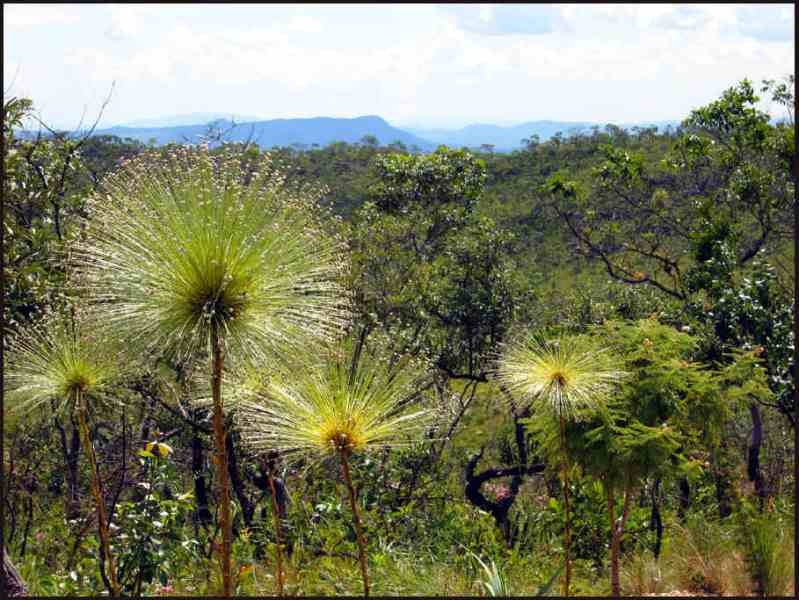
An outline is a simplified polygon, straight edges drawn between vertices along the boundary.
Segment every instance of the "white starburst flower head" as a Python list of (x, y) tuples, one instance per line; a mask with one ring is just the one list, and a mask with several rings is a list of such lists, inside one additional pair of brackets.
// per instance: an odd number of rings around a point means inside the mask
[(562, 337), (550, 340), (531, 335), (507, 344), (497, 362), (496, 377), (514, 396), (529, 405), (541, 406), (558, 417), (578, 420), (584, 415), (601, 407), (615, 388), (627, 374), (618, 367), (607, 349), (601, 348), (578, 336)]

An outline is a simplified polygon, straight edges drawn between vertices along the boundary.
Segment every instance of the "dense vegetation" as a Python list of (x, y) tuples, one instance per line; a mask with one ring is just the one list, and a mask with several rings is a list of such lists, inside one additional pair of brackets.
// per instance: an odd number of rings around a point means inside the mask
[[(796, 161), (792, 77), (783, 81), (741, 82), (690, 114), (677, 130), (607, 128), (541, 142), (531, 137), (524, 149), (505, 154), (441, 148), (427, 155), (371, 139), (303, 150), (224, 142), (210, 130), (207, 145), (153, 147), (111, 136), (13, 135), (34, 108), (29, 98), (4, 101), (4, 545), (31, 594), (50, 595), (565, 594), (794, 594), (795, 472), (794, 222)], [(777, 124), (757, 106), (759, 94), (788, 109), (789, 119)]]

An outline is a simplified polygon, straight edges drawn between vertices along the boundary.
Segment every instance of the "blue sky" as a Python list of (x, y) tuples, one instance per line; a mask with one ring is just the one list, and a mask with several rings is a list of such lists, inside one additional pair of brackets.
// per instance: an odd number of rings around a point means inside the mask
[(745, 76), (757, 80), (794, 73), (794, 5), (583, 5), (308, 5), (4, 4), (4, 93), (32, 97), (44, 119), (59, 127), (74, 127), (83, 113), (94, 116), (114, 80), (116, 87), (102, 124), (110, 125), (143, 119), (200, 112), (234, 113), (269, 118), (380, 115), (396, 126), (452, 127), (481, 122), (510, 124), (543, 119), (573, 121), (624, 122), (679, 119)]

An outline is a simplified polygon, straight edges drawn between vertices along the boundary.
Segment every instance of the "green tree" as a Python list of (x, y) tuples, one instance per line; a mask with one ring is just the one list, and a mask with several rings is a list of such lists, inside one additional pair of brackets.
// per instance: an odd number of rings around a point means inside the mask
[(501, 338), (513, 314), (515, 286), (511, 256), (511, 236), (488, 217), (477, 215), (476, 210), (485, 182), (485, 164), (468, 152), (440, 147), (435, 153), (428, 155), (381, 154), (376, 160), (376, 179), (369, 190), (369, 199), (355, 215), (351, 231), (353, 254), (353, 288), (355, 292), (356, 324), (361, 341), (377, 330), (391, 340), (396, 352), (427, 355), (438, 368), (444, 390), (453, 378), (469, 383), (440, 444), (430, 448), (430, 462), (434, 463), (474, 397), (477, 383), (487, 381), (491, 352)]
[[(746, 357), (740, 357), (734, 363), (734, 370), (716, 371), (692, 361), (698, 349), (698, 339), (651, 318), (635, 322), (610, 321), (596, 328), (594, 334), (624, 360), (624, 367), (629, 374), (606, 412), (599, 413), (594, 419), (574, 425), (569, 436), (569, 451), (584, 472), (602, 482), (606, 494), (611, 540), (611, 589), (614, 596), (620, 595), (619, 554), (633, 495), (649, 480), (657, 482), (670, 475), (681, 476), (699, 471), (721, 440), (723, 425), (739, 398), (761, 393), (766, 384), (761, 372), (752, 371)], [(662, 525), (657, 530), (655, 556), (659, 555), (662, 531)], [(623, 497), (621, 511), (617, 514), (618, 494)]]
[(502, 340), (524, 282), (517, 274), (512, 256), (513, 236), (488, 216), (477, 211), (486, 181), (485, 163), (469, 152), (441, 147), (430, 155), (379, 154), (375, 159), (373, 177), (365, 204), (354, 214), (351, 229), (356, 336), (361, 344), (373, 337), (386, 339), (396, 353), (423, 356), (437, 367), (433, 384), (442, 406), (447, 405), (447, 418), (437, 422), (438, 430), (429, 434), (435, 440), (416, 449), (393, 502), (418, 502), (427, 484), (435, 485), (443, 454), (478, 396), (478, 385), (487, 382), (495, 345)]
[(763, 248), (774, 254), (793, 234), (791, 217), (795, 204), (794, 143), (788, 143), (793, 133), (787, 127), (769, 125), (769, 115), (755, 107), (759, 99), (749, 81), (745, 80), (724, 92), (720, 99), (693, 111), (682, 125), (682, 132), (665, 158), (657, 163), (616, 144), (607, 144), (602, 149), (605, 161), (594, 170), (588, 181), (577, 181), (561, 173), (551, 177), (544, 188), (555, 210), (586, 254), (599, 258), (612, 278), (626, 283), (650, 285), (679, 300), (688, 300), (690, 293), (685, 274), (698, 259), (695, 248), (710, 230), (724, 235), (737, 265), (748, 263)]

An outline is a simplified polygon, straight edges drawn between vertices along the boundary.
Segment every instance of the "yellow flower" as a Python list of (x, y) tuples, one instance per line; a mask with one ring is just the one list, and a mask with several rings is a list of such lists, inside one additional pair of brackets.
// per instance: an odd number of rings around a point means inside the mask
[(153, 441), (146, 444), (146, 452), (151, 453), (154, 449), (164, 458), (168, 456), (173, 450), (171, 446), (162, 442), (157, 442)]
[(173, 451), (172, 447), (164, 443), (160, 442), (156, 445), (158, 446), (158, 450), (162, 457), (166, 457), (167, 456)]

